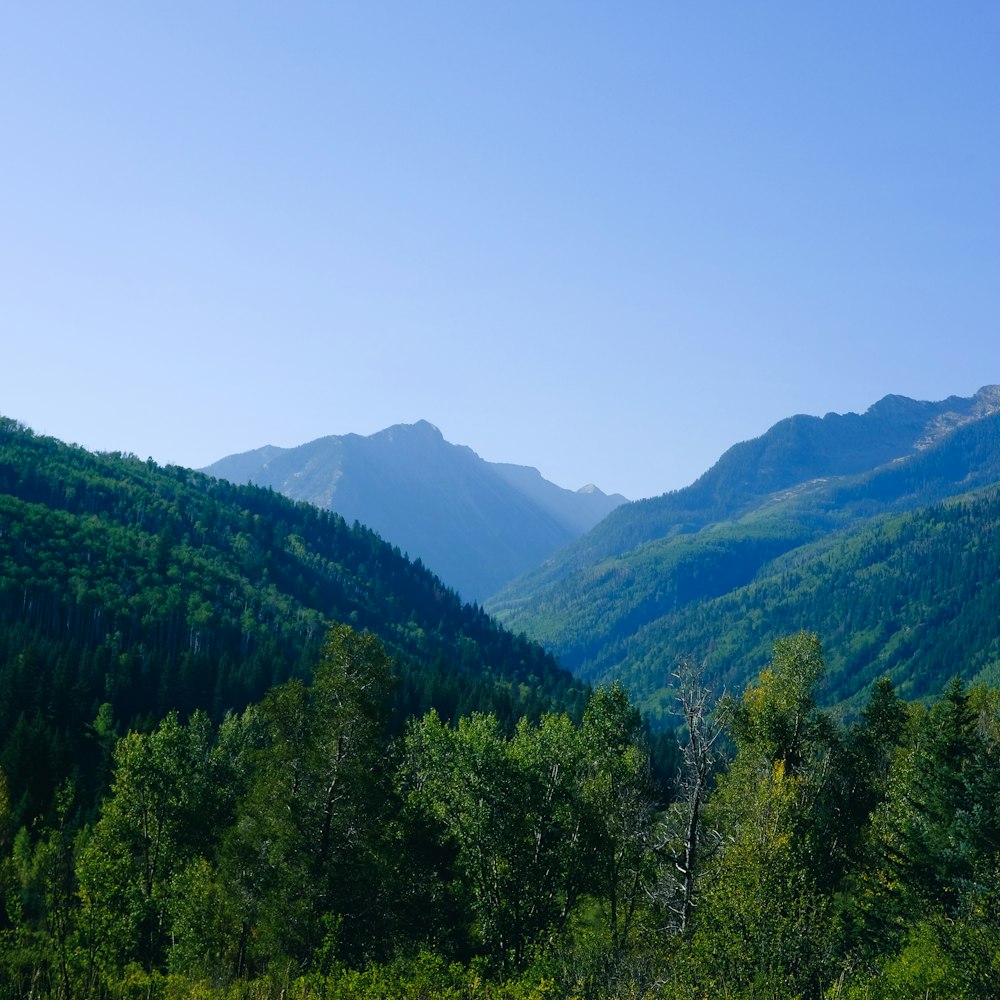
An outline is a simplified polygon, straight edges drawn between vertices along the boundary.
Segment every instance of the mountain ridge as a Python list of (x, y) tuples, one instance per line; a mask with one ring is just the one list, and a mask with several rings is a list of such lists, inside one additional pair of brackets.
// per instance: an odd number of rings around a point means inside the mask
[(6, 775), (18, 813), (30, 817), (78, 761), (92, 757), (87, 728), (103, 702), (111, 705), (116, 720), (136, 728), (169, 712), (203, 710), (220, 720), (229, 709), (239, 710), (288, 678), (309, 676), (331, 621), (376, 634), (394, 660), (399, 682), (392, 695), (398, 722), (433, 705), (446, 719), (471, 710), (494, 711), (511, 725), (520, 714), (538, 715), (550, 708), (577, 710), (585, 689), (536, 644), (505, 631), (480, 608), (464, 602), (426, 567), (410, 560), (366, 526), (347, 524), (341, 516), (255, 486), (240, 486), (190, 470), (116, 453), (94, 453), (35, 433), (15, 421), (0, 416), (0, 770)]
[(267, 446), (221, 459), (201, 471), (235, 482), (251, 482), (340, 513), (346, 520), (362, 522), (430, 567), (467, 599), (483, 600), (501, 586), (594, 525), (626, 498), (591, 488), (573, 492), (546, 481), (537, 468), (485, 461), (468, 446), (449, 443), (434, 424), (422, 419), (414, 424), (397, 424), (365, 437), (357, 434), (329, 435), (289, 449)]
[[(778, 422), (762, 435), (733, 445), (691, 485), (617, 508), (591, 530), (526, 575), (526, 579), (551, 581), (566, 572), (622, 553), (646, 541), (678, 533), (696, 531), (710, 523), (742, 515), (779, 489), (798, 487), (810, 479), (858, 473), (917, 452), (947, 432), (941, 425), (932, 439), (931, 423), (947, 416), (952, 429), (1000, 410), (1000, 385), (985, 385), (971, 397), (951, 396), (935, 404), (890, 394), (873, 404), (862, 414), (793, 415)], [(843, 431), (849, 448), (833, 465), (821, 463), (837, 433)], [(791, 467), (778, 461), (790, 451), (796, 459)], [(882, 434), (887, 428), (894, 433), (888, 441)]]
[[(870, 519), (915, 510), (1000, 482), (1000, 389), (988, 385), (971, 398), (952, 397), (934, 404), (888, 396), (861, 414), (785, 418), (758, 439), (733, 446), (691, 488), (618, 509), (593, 530), (490, 599), (486, 607), (508, 626), (542, 641), (569, 668), (594, 682), (628, 675), (634, 696), (648, 696), (658, 651), (700, 657), (698, 649), (678, 650), (668, 639), (671, 631), (708, 638), (694, 624), (706, 603), (740, 592), (749, 601), (747, 589), (776, 561), (840, 532), (862, 529)], [(802, 619), (793, 628), (815, 629), (816, 624)], [(768, 618), (748, 602), (742, 611)], [(946, 562), (949, 553), (936, 553), (935, 558)], [(734, 628), (732, 617), (722, 627)]]

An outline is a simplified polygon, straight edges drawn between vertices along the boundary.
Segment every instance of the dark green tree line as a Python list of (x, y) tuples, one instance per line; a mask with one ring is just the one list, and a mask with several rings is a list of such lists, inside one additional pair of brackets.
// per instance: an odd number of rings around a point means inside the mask
[(846, 725), (818, 707), (825, 666), (817, 636), (800, 632), (775, 644), (772, 660), (755, 682), (711, 712), (706, 691), (693, 682), (679, 687), (688, 748), (674, 801), (664, 798), (650, 767), (650, 743), (641, 719), (620, 687), (594, 691), (580, 719), (553, 712), (509, 727), (483, 711), (450, 722), (431, 711), (398, 730), (390, 722), (394, 670), (384, 647), (373, 635), (340, 626), (331, 629), (310, 680), (289, 679), (258, 703), (215, 724), (205, 713), (169, 714), (147, 730), (118, 733), (108, 708), (89, 727), (95, 748), (108, 757), (109, 779), (94, 817), (81, 807), (72, 782), (63, 782), (51, 820), (20, 827), (0, 776), (0, 983), (7, 996), (116, 996), (562, 997), (989, 997), (1000, 973), (997, 872), (1000, 868), (1000, 692), (955, 681), (932, 705), (905, 703), (887, 681), (876, 684), (858, 720)]

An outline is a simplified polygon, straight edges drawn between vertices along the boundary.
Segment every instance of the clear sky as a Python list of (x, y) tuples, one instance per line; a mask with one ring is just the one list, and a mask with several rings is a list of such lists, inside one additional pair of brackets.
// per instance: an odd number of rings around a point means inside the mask
[(1000, 7), (992, 2), (589, 2), (585, 0), (85, 3), (5, 3), (0, 10), (0, 412), (67, 441), (195, 467), (263, 444), (296, 445), (327, 434), (364, 433), (423, 418), (488, 460), (534, 465), (549, 479), (573, 489), (588, 482), (636, 498), (687, 485), (731, 445), (794, 413), (862, 410), (888, 392), (935, 400), (1000, 381)]

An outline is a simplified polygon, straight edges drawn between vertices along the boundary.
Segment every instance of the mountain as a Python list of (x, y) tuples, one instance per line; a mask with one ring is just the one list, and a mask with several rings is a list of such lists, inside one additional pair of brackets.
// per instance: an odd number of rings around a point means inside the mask
[[(796, 416), (780, 422), (760, 438), (734, 446), (691, 487), (618, 509), (592, 531), (501, 592), (487, 604), (501, 621), (545, 643), (569, 667), (587, 679), (627, 678), (631, 691), (651, 709), (664, 709), (672, 666), (680, 655), (706, 661), (731, 686), (754, 674), (766, 659), (771, 641), (790, 628), (817, 629), (828, 643), (829, 661), (853, 678), (832, 681), (838, 699), (850, 699), (865, 670), (850, 668), (847, 645), (857, 640), (843, 628), (844, 619), (826, 614), (837, 596), (814, 579), (824, 596), (814, 605), (778, 615), (774, 588), (788, 587), (787, 565), (826, 545), (825, 565), (854, 566), (848, 554), (878, 518), (921, 509), (1000, 481), (1000, 388), (988, 385), (973, 396), (928, 403), (890, 395), (860, 415)], [(837, 577), (838, 594), (861, 592), (869, 569), (858, 563), (854, 575), (845, 568)], [(924, 663), (920, 691), (933, 687), (933, 678), (965, 669), (963, 664), (941, 661), (935, 666)], [(944, 541), (924, 554), (936, 573), (960, 556)], [(887, 669), (899, 664), (873, 647), (868, 660)], [(989, 506), (978, 508), (983, 533), (989, 530)], [(914, 560), (910, 568), (917, 574), (931, 571)], [(949, 617), (943, 614), (934, 627), (949, 628)], [(745, 638), (748, 622), (755, 622), (752, 642)]]
[(1000, 628), (997, 621), (1000, 593), (1000, 487), (991, 486), (907, 513), (870, 519), (765, 563), (750, 583), (659, 615), (605, 649), (586, 672), (597, 677), (609, 671), (631, 688), (647, 709), (659, 713), (671, 711), (675, 697), (667, 667), (694, 654), (719, 687), (740, 688), (768, 661), (774, 640), (804, 627), (822, 636), (826, 662), (825, 701), (850, 711), (864, 702), (873, 681), (888, 676), (905, 699), (938, 696), (949, 679), (958, 674), (971, 683), (1000, 683)]
[(9, 783), (15, 821), (41, 812), (57, 783), (75, 771), (85, 786), (96, 765), (92, 723), (106, 702), (121, 727), (146, 728), (171, 710), (206, 709), (215, 719), (262, 697), (274, 684), (310, 674), (329, 623), (337, 621), (376, 633), (396, 662), (396, 723), (433, 706), (447, 719), (473, 710), (494, 711), (507, 723), (551, 709), (578, 711), (586, 691), (538, 645), (507, 632), (478, 608), (464, 603), (429, 570), (410, 561), (370, 529), (259, 487), (239, 486), (192, 471), (116, 454), (96, 454), (37, 435), (12, 420), (0, 418), (0, 768)]
[(534, 468), (485, 461), (469, 448), (448, 443), (437, 428), (424, 420), (412, 425), (397, 425), (367, 437), (354, 434), (325, 437), (294, 448), (265, 447), (219, 460), (201, 471), (234, 482), (270, 487), (287, 496), (339, 512), (346, 520), (365, 523), (412, 557), (420, 559), (466, 599), (480, 601), (598, 523), (615, 508), (627, 501), (619, 495), (608, 496), (592, 485), (575, 492), (550, 483)]

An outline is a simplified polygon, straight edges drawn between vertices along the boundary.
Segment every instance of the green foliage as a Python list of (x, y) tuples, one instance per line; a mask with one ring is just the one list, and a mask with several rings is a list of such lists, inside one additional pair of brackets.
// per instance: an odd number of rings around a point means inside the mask
[(332, 629), (310, 686), (294, 680), (272, 691), (260, 706), (258, 718), (266, 736), (254, 756), (253, 775), (223, 852), (223, 870), (235, 890), (243, 937), (252, 941), (238, 957), (237, 967), (263, 968), (280, 955), (307, 967), (328, 915), (343, 916), (351, 934), (338, 942), (341, 950), (371, 957), (379, 928), (374, 917), (380, 882), (381, 844), (390, 797), (389, 774), (384, 758), (384, 732), (391, 681), (390, 664), (384, 649), (375, 638), (338, 625)]
[(890, 677), (905, 697), (930, 697), (957, 668), (966, 679), (995, 683), (1000, 654), (992, 613), (1000, 598), (1000, 584), (993, 569), (1000, 554), (1000, 492), (991, 490), (889, 519), (876, 519), (757, 567), (755, 580), (728, 593), (672, 608), (636, 626), (587, 662), (583, 670), (597, 681), (609, 674), (619, 676), (642, 706), (665, 712), (672, 696), (658, 665), (703, 650), (706, 669), (716, 685), (740, 689), (761, 667), (774, 640), (803, 626), (823, 633), (827, 664), (821, 699), (828, 704), (846, 703), (853, 712), (861, 708), (865, 690), (880, 677)]
[(478, 607), (465, 605), (431, 573), (358, 524), (258, 488), (240, 487), (186, 470), (118, 454), (95, 455), (35, 434), (0, 417), (0, 767), (8, 778), (13, 827), (52, 815), (54, 790), (75, 771), (81, 810), (92, 812), (107, 777), (111, 746), (118, 731), (149, 730), (172, 710), (185, 717), (200, 709), (217, 723), (292, 677), (308, 678), (330, 623), (336, 620), (377, 635), (394, 659), (399, 679), (393, 702), (394, 726), (434, 705), (449, 720), (474, 709), (494, 712), (509, 727), (523, 714), (535, 718), (554, 708), (581, 713), (586, 692), (538, 646), (503, 630)]
[[(543, 642), (580, 676), (598, 684), (619, 679), (646, 712), (666, 717), (674, 697), (661, 664), (692, 656), (704, 661), (716, 686), (740, 690), (761, 668), (775, 639), (805, 627), (824, 635), (828, 670), (824, 701), (858, 710), (872, 681), (889, 675), (907, 698), (930, 697), (957, 668), (967, 680), (1000, 681), (1000, 653), (993, 612), (1000, 599), (1000, 585), (994, 569), (1000, 556), (1000, 493), (1000, 415), (961, 426), (937, 444), (897, 461), (875, 469), (863, 463), (890, 455), (900, 443), (878, 438), (900, 432), (893, 420), (868, 422), (869, 414), (829, 453), (824, 449), (839, 437), (832, 427), (792, 432), (791, 425), (733, 449), (701, 481), (682, 491), (617, 509), (594, 531), (487, 603), (501, 620)], [(819, 451), (812, 454), (804, 445), (816, 432)], [(873, 425), (882, 428), (874, 439), (867, 439)], [(765, 466), (755, 467), (749, 457), (756, 454)]]
[(823, 853), (822, 837), (832, 834), (814, 821), (814, 811), (827, 779), (827, 762), (833, 742), (832, 726), (816, 708), (815, 691), (824, 670), (818, 637), (803, 632), (775, 643), (772, 663), (729, 710), (737, 753), (710, 806), (710, 822), (726, 832), (726, 847), (711, 859), (710, 885), (694, 918), (694, 954), (713, 957), (703, 975), (714, 975), (731, 990), (781, 991), (779, 995), (813, 995), (828, 976), (838, 933), (834, 923), (830, 896), (819, 891), (816, 856)]
[[(112, 748), (110, 784), (95, 821), (72, 835), (66, 824), (75, 811), (71, 787), (59, 794), (58, 825), (33, 834), (22, 827), (1, 870), (6, 916), (0, 931), (0, 983), (17, 995), (31, 990), (52, 996), (280, 995), (533, 997), (574, 995), (583, 979), (556, 959), (576, 954), (589, 933), (609, 942), (618, 963), (638, 939), (630, 930), (655, 868), (645, 845), (654, 810), (642, 721), (620, 688), (595, 693), (580, 722), (552, 713), (505, 731), (495, 716), (473, 715), (448, 726), (432, 711), (392, 749), (388, 709), (392, 682), (389, 657), (376, 638), (339, 625), (332, 628), (310, 684), (294, 679), (272, 690), (260, 704), (215, 726), (203, 712), (185, 721), (172, 712), (148, 732), (129, 731), (118, 739), (108, 710), (100, 710), (90, 730)], [(585, 977), (591, 984), (608, 981), (592, 944)], [(439, 948), (466, 952), (460, 965)]]
[(88, 946), (106, 975), (116, 974), (135, 958), (149, 970), (162, 964), (170, 941), (168, 917), (183, 886), (177, 876), (195, 859), (209, 850), (216, 829), (229, 824), (237, 790), (229, 785), (214, 751), (212, 727), (206, 715), (197, 713), (185, 727), (172, 712), (151, 734), (129, 733), (115, 746), (114, 779), (100, 819), (79, 852), (77, 867), (82, 903), (88, 915)]
[(604, 902), (605, 920), (613, 953), (621, 953), (631, 942), (638, 911), (655, 877), (655, 859), (650, 849), (659, 801), (651, 777), (650, 759), (641, 718), (620, 685), (595, 690), (585, 711), (580, 735), (584, 760), (582, 795), (591, 829), (592, 875), (589, 885), (596, 898)]
[(478, 714), (459, 720), (457, 728), (448, 727), (433, 712), (408, 733), (405, 784), (410, 801), (440, 824), (441, 835), (455, 844), (457, 865), (470, 888), (479, 939), (499, 968), (522, 967), (531, 945), (546, 931), (557, 930), (581, 889), (581, 840), (585, 836), (579, 803), (581, 757), (577, 731), (565, 716), (546, 716), (537, 728), (522, 722), (511, 737), (505, 737), (495, 717)]
[[(997, 761), (1000, 750), (996, 729), (995, 693), (978, 692), (975, 700), (957, 678), (930, 711), (916, 712), (890, 773), (885, 798), (874, 814), (872, 827), (875, 873), (857, 904), (870, 925), (878, 926), (885, 947), (895, 946), (918, 919), (930, 916), (957, 929), (949, 941), (983, 953), (965, 962), (968, 970), (991, 968), (998, 954), (983, 945), (971, 946), (976, 932), (995, 942), (1000, 925), (995, 919), (1000, 858), (1000, 825), (997, 820), (1000, 791)], [(978, 929), (971, 935), (958, 933), (970, 922)], [(976, 701), (983, 707), (978, 714), (973, 707)]]
[[(903, 701), (890, 680), (880, 679), (850, 726), (820, 709), (826, 674), (818, 636), (800, 631), (774, 642), (770, 664), (713, 718), (727, 720), (734, 758), (713, 783), (714, 759), (699, 779), (700, 813), (671, 839), (671, 817), (691, 819), (690, 802), (666, 803), (651, 775), (651, 740), (622, 686), (582, 694), (537, 648), (508, 634), (361, 529), (278, 498), (120, 456), (89, 456), (1, 424), (0, 578), (0, 995), (138, 997), (628, 998), (994, 996), (1000, 963), (1000, 690), (956, 681), (929, 707)], [(890, 522), (850, 543), (868, 559), (871, 600), (904, 620), (879, 567), (893, 567), (898, 590), (923, 586), (907, 559), (937, 540), (959, 541), (967, 572), (991, 595), (982, 560), (995, 562), (990, 533), (973, 534), (998, 501), (986, 495)], [(676, 921), (665, 871), (680, 859), (691, 868), (686, 920)], [(698, 542), (677, 563), (700, 588)], [(955, 569), (955, 593), (986, 614)], [(328, 607), (369, 630), (327, 624)], [(863, 621), (868, 590), (844, 597)], [(827, 550), (824, 565), (839, 573), (844, 564)], [(762, 546), (775, 523), (757, 525)]]
[(454, 728), (444, 723), (431, 712), (407, 734), (403, 782), (410, 806), (437, 823), (440, 839), (454, 848), (457, 876), (468, 886), (477, 939), (497, 969), (518, 969), (564, 931), (576, 907), (585, 897), (597, 900), (604, 933), (617, 953), (629, 942), (637, 910), (653, 878), (654, 862), (648, 848), (655, 807), (641, 720), (620, 687), (595, 692), (578, 727), (566, 716), (546, 715), (536, 726), (523, 719), (511, 735), (504, 734), (495, 717), (480, 714), (461, 719)]
[(241, 928), (231, 891), (214, 865), (204, 857), (195, 857), (172, 875), (165, 918), (170, 929), (171, 943), (166, 959), (166, 966), (172, 972), (218, 986), (224, 984), (238, 964), (237, 951)]

